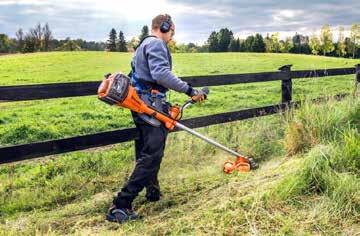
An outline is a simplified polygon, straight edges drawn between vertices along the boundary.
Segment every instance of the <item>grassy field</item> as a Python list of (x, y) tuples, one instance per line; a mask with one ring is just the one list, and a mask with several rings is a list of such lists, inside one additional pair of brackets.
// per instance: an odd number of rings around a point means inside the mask
[[(314, 235), (355, 235), (360, 232), (360, 148), (360, 100), (350, 98), (340, 102), (329, 101), (324, 104), (306, 104), (297, 112), (202, 128), (199, 131), (235, 149), (253, 156), (260, 162), (260, 168), (248, 174), (238, 174), (224, 175), (221, 170), (222, 163), (230, 157), (185, 133), (170, 134), (160, 175), (160, 180), (164, 197), (159, 203), (145, 203), (143, 192), (135, 203), (135, 207), (144, 219), (123, 225), (114, 224), (104, 221), (104, 214), (114, 194), (127, 179), (133, 167), (133, 142), (125, 143), (92, 150), (71, 153), (44, 159), (0, 166), (0, 235), (37, 234), (57, 235), (62, 234), (89, 235), (97, 234), (104, 235), (200, 235), (205, 234), (228, 235)], [(108, 107), (91, 97), (8, 103), (0, 103), (0, 146), (76, 135), (132, 126), (128, 111)], [(0, 57), (0, 81), (1, 85), (32, 83), (97, 80), (108, 71), (115, 71), (128, 65), (130, 54), (90, 53), (51, 53), (20, 56), (10, 56)], [(360, 61), (309, 56), (265, 54), (178, 54), (174, 55), (175, 70), (180, 76), (265, 71), (274, 71), (283, 64), (294, 64), (294, 69), (314, 69), (352, 66)], [(187, 117), (216, 113), (280, 102), (280, 82), (213, 87), (207, 103), (189, 109)], [(297, 80), (294, 89), (296, 99), (352, 91), (354, 76), (343, 76), (324, 79)], [(181, 102), (187, 97), (171, 93), (171, 100)], [(14, 76), (13, 71), (23, 69), (21, 77)], [(27, 82), (15, 79), (27, 77)]]
[[(0, 146), (46, 140), (99, 132), (132, 126), (129, 112), (124, 110), (109, 107), (97, 100), (94, 96), (86, 97), (7, 103), (0, 103)], [(128, 72), (131, 54), (118, 53), (88, 52), (64, 53), (47, 53), (24, 55), (6, 56), (0, 57), (0, 85), (26, 84), (100, 80), (105, 73), (121, 70)], [(174, 54), (174, 72), (180, 76), (273, 71), (285, 64), (294, 64), (293, 69), (310, 69), (350, 67), (360, 62), (360, 60), (355, 60), (312, 56), (277, 54), (220, 53), (216, 54)], [(281, 98), (280, 81), (272, 82), (212, 87), (208, 102), (200, 106), (195, 106), (187, 111), (185, 117), (190, 117), (210, 114), (278, 103)], [(294, 99), (301, 99), (305, 97), (314, 97), (342, 92), (348, 92), (352, 89), (354, 76), (339, 76), (319, 79), (294, 80)], [(171, 103), (181, 103), (187, 100), (186, 96), (172, 92), (169, 96)]]

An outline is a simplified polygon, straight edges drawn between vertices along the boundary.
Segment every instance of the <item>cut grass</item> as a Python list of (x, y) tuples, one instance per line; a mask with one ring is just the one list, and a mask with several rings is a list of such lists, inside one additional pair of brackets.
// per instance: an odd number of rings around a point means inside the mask
[[(146, 217), (142, 220), (120, 225), (104, 221), (104, 215), (113, 195), (126, 179), (132, 168), (132, 144), (122, 144), (101, 150), (78, 152), (74, 156), (64, 155), (55, 159), (44, 161), (40, 168), (37, 161), (1, 167), (0, 178), (2, 185), (0, 197), (11, 186), (9, 193), (17, 197), (8, 196), (2, 200), (1, 209), (4, 213), (2, 223), (3, 232), (17, 234), (21, 232), (25, 234), (90, 234), (113, 235), (123, 234), (142, 235), (179, 235), (224, 234), (228, 235), (249, 234), (287, 234), (312, 235), (357, 234), (359, 227), (360, 212), (359, 203), (359, 170), (357, 165), (359, 133), (357, 119), (358, 100), (347, 99), (341, 102), (330, 101), (326, 104), (307, 104), (293, 115), (288, 117), (280, 115), (203, 128), (199, 131), (220, 141), (235, 149), (254, 154), (260, 162), (260, 169), (246, 174), (238, 174), (224, 175), (221, 171), (222, 162), (228, 158), (224, 153), (184, 133), (172, 133), (169, 138), (160, 176), (160, 180), (164, 197), (159, 203), (145, 203), (143, 193), (135, 202), (135, 206), (139, 213)], [(296, 156), (281, 158), (285, 153), (284, 143), (290, 141), (282, 137), (289, 131), (286, 127), (292, 122), (301, 120), (306, 116), (315, 118), (310, 127), (321, 130), (324, 125), (330, 125), (328, 132), (313, 132), (332, 139), (318, 138), (318, 143), (310, 147), (310, 152), (304, 151)], [(327, 119), (317, 120), (315, 116), (320, 116), (319, 111), (331, 112)], [(43, 193), (38, 205), (32, 205), (38, 191)], [(67, 193), (77, 193), (66, 199), (61, 198)], [(59, 178), (63, 181), (64, 185), (56, 187)], [(24, 210), (24, 201), (30, 208)], [(341, 112), (333, 112), (339, 108)]]

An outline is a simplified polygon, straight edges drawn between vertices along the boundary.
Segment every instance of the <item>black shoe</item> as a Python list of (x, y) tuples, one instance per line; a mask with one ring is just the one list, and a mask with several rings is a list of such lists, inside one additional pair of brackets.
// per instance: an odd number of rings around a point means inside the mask
[(111, 222), (116, 222), (121, 224), (127, 221), (134, 220), (138, 219), (139, 217), (137, 213), (132, 209), (120, 208), (116, 208), (116, 206), (112, 206), (109, 210), (107, 215), (106, 216), (106, 220), (110, 221)]
[(146, 195), (145, 195), (147, 200), (151, 202), (154, 202), (159, 201), (162, 195), (159, 189), (158, 189), (154, 187), (150, 187), (146, 189)]

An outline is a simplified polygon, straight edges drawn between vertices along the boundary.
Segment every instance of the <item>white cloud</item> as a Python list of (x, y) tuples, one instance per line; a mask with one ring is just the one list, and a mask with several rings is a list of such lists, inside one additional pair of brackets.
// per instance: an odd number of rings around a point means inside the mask
[(280, 23), (278, 24), (286, 23), (294, 19), (295, 18), (301, 17), (304, 13), (304, 11), (302, 10), (282, 9), (284, 10), (278, 10), (273, 13), (272, 18), (275, 23)]
[[(348, 30), (350, 24), (360, 21), (358, 11), (360, 4), (359, 0), (348, 0), (348, 4), (344, 4), (339, 0), (333, 0), (325, 5), (323, 0), (292, 1), (276, 1), (254, 0), (249, 1), (219, 0), (128, 0), (0, 0), (0, 28), (2, 32), (14, 37), (15, 30), (19, 28), (29, 29), (39, 22), (43, 24), (48, 21), (56, 37), (61, 38), (69, 37), (74, 38), (81, 37), (88, 40), (101, 40), (105, 38), (112, 27), (123, 31), (127, 39), (139, 34), (142, 26), (151, 24), (151, 19), (156, 15), (162, 13), (168, 13), (173, 16), (177, 27), (175, 38), (178, 42), (196, 42), (200, 43), (206, 41), (211, 31), (217, 31), (221, 28), (226, 27), (234, 31), (236, 37), (245, 38), (250, 35), (258, 32), (263, 35), (278, 31), (282, 39), (296, 32), (309, 35), (314, 31), (319, 29), (324, 23), (329, 23), (333, 26), (342, 25)], [(334, 31), (334, 38), (338, 35)]]

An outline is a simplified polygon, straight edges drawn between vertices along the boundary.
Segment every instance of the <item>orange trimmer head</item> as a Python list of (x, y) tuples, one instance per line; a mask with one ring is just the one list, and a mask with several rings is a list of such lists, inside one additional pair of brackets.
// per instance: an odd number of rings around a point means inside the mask
[(228, 174), (232, 173), (233, 171), (244, 172), (248, 172), (252, 169), (256, 169), (258, 167), (257, 165), (252, 158), (246, 158), (242, 156), (238, 156), (235, 161), (229, 161), (229, 160), (225, 162), (223, 167), (223, 171)]

